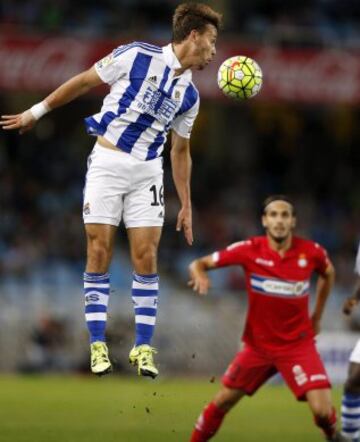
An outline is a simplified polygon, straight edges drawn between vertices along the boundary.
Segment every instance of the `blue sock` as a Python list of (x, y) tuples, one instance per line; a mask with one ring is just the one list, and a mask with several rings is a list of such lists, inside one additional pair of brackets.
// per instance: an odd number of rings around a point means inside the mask
[(360, 395), (348, 393), (344, 393), (342, 399), (341, 415), (342, 429), (342, 434), (351, 440), (358, 441), (360, 433)]
[(134, 306), (135, 316), (135, 329), (136, 333), (135, 342), (135, 346), (146, 344), (150, 345), (154, 332), (156, 320), (159, 284), (159, 278), (157, 274), (139, 275), (134, 272), (133, 274), (132, 293), (132, 298)]
[(105, 342), (105, 334), (107, 315), (107, 308), (109, 299), (110, 287), (110, 280), (108, 272), (104, 274), (96, 273), (84, 273), (84, 283), (85, 305), (85, 316), (90, 338), (90, 343), (97, 341)]

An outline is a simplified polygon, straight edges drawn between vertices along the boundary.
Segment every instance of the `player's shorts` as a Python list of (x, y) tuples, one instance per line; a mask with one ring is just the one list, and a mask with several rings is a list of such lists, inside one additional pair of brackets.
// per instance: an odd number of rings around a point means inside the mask
[(358, 340), (350, 356), (349, 361), (355, 363), (360, 364), (360, 340)]
[(305, 394), (310, 390), (327, 388), (331, 387), (326, 371), (315, 346), (315, 342), (311, 341), (296, 346), (281, 352), (271, 353), (256, 349), (246, 344), (241, 351), (237, 353), (234, 359), (229, 366), (222, 379), (223, 385), (229, 388), (236, 389), (240, 389), (250, 396), (271, 377), (279, 372), (298, 400), (305, 400)]
[(89, 157), (84, 192), (83, 217), (85, 223), (104, 224), (118, 226), (123, 218), (126, 228), (139, 227), (162, 226), (164, 221), (163, 176), (162, 158), (145, 161), (140, 160), (131, 155), (120, 150), (118, 151), (104, 147), (96, 143), (92, 152)]

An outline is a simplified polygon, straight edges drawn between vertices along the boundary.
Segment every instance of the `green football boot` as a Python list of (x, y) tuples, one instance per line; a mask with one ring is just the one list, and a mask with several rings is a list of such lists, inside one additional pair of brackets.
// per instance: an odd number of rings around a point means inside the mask
[(108, 354), (108, 349), (105, 343), (100, 341), (95, 341), (90, 345), (91, 357), (91, 372), (97, 375), (100, 376), (107, 374), (112, 371), (112, 366)]
[(154, 363), (153, 354), (156, 354), (157, 352), (154, 348), (146, 344), (135, 346), (130, 352), (129, 357), (129, 361), (132, 365), (137, 367), (138, 375), (141, 376), (146, 376), (154, 378), (158, 375), (159, 372)]

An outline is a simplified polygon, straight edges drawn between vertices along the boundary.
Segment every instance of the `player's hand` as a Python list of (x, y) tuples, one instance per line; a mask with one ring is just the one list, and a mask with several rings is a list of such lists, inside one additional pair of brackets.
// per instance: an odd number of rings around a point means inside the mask
[(205, 272), (200, 273), (192, 271), (190, 267), (189, 272), (190, 270), (190, 279), (188, 283), (188, 286), (192, 287), (192, 289), (201, 295), (206, 295), (211, 285), (210, 280)]
[(19, 131), (20, 135), (31, 129), (35, 124), (37, 120), (35, 119), (30, 110), (27, 110), (22, 113), (14, 115), (1, 115), (0, 126), (5, 130), (21, 129)]
[(189, 245), (193, 244), (192, 218), (192, 213), (191, 208), (182, 207), (179, 212), (178, 214), (177, 221), (176, 230), (179, 231), (183, 230), (186, 240)]
[(353, 297), (349, 297), (344, 301), (342, 311), (343, 309), (343, 313), (347, 315), (350, 315), (359, 302), (360, 301)]

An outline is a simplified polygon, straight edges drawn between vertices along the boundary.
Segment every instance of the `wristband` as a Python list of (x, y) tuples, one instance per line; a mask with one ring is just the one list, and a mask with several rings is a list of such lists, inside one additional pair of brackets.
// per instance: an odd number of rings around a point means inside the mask
[(41, 102), (34, 105), (30, 108), (30, 111), (33, 117), (37, 120), (50, 111), (50, 107), (48, 105), (45, 100)]

